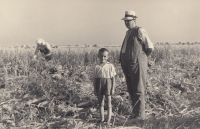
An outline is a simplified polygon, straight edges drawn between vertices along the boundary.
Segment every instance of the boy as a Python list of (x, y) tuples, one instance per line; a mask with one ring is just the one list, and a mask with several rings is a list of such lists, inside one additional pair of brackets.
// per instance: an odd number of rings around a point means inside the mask
[(105, 48), (101, 48), (98, 53), (98, 56), (100, 63), (99, 65), (96, 65), (94, 72), (94, 83), (93, 81), (94, 89), (94, 93), (98, 98), (100, 114), (101, 120), (98, 122), (104, 122), (104, 99), (106, 99), (108, 110), (107, 121), (106, 121), (108, 126), (110, 126), (111, 115), (112, 111), (111, 99), (111, 95), (113, 95), (115, 90), (115, 76), (116, 74), (115, 69), (113, 65), (107, 61), (108, 59), (109, 51)]

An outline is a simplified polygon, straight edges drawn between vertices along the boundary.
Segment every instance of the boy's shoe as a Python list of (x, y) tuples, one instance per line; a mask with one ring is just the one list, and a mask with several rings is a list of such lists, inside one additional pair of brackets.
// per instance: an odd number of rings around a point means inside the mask
[(137, 117), (134, 113), (133, 115), (128, 115), (127, 118), (130, 119), (135, 119)]
[(5, 88), (5, 84), (2, 84), (0, 87), (1, 88)]
[(111, 126), (112, 128), (112, 124), (110, 122), (106, 122), (106, 127), (110, 128)]
[(135, 117), (134, 120), (145, 120), (145, 118), (137, 117)]
[(129, 118), (129, 119), (140, 120), (145, 120), (145, 118), (141, 118), (141, 117), (135, 115), (131, 115)]
[(102, 120), (98, 120), (97, 123), (101, 124), (104, 123), (104, 119), (102, 122)]

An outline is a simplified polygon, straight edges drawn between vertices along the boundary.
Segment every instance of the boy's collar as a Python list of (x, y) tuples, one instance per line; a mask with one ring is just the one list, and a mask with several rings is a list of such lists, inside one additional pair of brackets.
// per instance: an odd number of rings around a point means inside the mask
[(109, 64), (111, 63), (107, 61), (106, 63), (102, 65), (100, 63), (100, 67), (101, 65), (102, 67), (107, 64)]
[(110, 64), (111, 63), (107, 61), (104, 65), (106, 64)]

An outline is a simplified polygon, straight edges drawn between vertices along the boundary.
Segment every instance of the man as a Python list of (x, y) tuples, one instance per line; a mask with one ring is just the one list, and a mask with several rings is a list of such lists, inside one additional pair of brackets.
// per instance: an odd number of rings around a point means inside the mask
[(142, 119), (143, 121), (146, 117), (145, 112), (145, 91), (147, 79), (147, 57), (150, 55), (154, 48), (153, 44), (150, 40), (148, 36), (146, 31), (142, 28), (136, 26), (136, 19), (137, 17), (135, 11), (125, 11), (125, 17), (121, 20), (124, 20), (125, 24), (125, 25), (128, 29), (128, 30), (124, 39), (121, 50), (120, 55), (120, 60), (123, 71), (125, 75), (128, 91), (132, 102), (133, 110), (133, 118)]
[(40, 50), (40, 52), (44, 58), (48, 61), (52, 59), (52, 52), (50, 44), (44, 41), (44, 39), (40, 38), (39, 37), (36, 41), (37, 45), (34, 56), (34, 59), (36, 59), (38, 53)]

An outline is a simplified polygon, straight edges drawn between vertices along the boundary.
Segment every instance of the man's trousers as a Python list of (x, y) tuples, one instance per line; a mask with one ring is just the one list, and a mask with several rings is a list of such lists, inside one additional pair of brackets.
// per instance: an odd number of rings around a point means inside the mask
[(145, 53), (143, 53), (139, 54), (137, 62), (133, 62), (129, 61), (129, 58), (125, 56), (126, 55), (122, 53), (121, 56), (121, 63), (122, 69), (125, 75), (128, 91), (132, 102), (133, 110), (133, 114), (137, 117), (142, 118), (140, 119), (145, 119), (146, 115), (145, 114), (145, 91), (147, 79), (147, 57)]

